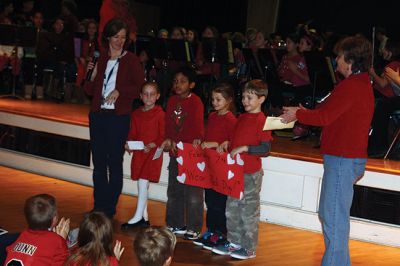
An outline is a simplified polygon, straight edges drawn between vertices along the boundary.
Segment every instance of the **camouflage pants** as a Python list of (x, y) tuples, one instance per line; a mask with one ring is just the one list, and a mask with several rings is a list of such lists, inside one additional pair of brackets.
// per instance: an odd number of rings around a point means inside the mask
[(227, 222), (228, 240), (232, 243), (241, 245), (244, 248), (253, 251), (255, 251), (258, 244), (258, 236), (260, 213), (260, 195), (263, 173), (262, 169), (254, 174), (244, 174), (244, 195), (242, 200), (230, 197), (228, 197), (226, 205), (226, 214)]

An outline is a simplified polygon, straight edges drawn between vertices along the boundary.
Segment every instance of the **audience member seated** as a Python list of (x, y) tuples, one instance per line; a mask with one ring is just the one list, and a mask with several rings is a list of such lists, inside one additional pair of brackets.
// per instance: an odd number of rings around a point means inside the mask
[(72, 34), (78, 31), (79, 25), (79, 21), (75, 14), (77, 13), (77, 6), (74, 0), (63, 0), (61, 3), (61, 13), (59, 17), (64, 21), (64, 32)]
[(113, 250), (112, 248), (113, 236), (113, 230), (111, 220), (105, 216), (105, 214), (101, 212), (90, 212), (84, 219), (79, 227), (78, 242), (78, 249), (70, 256), (65, 265), (109, 265), (114, 266), (118, 264), (124, 250), (121, 246), (121, 241), (117, 240)]
[(368, 149), (368, 153), (371, 158), (383, 158), (388, 148), (389, 143), (388, 140), (388, 129), (390, 116), (394, 110), (400, 110), (400, 92), (395, 73), (400, 69), (400, 43), (389, 39), (386, 44), (382, 54), (384, 59), (391, 62), (385, 67), (384, 72), (380, 77), (372, 67), (370, 71), (370, 74), (374, 82), (374, 87), (376, 90), (376, 96), (375, 109), (372, 124), (372, 132), (370, 135)]
[[(295, 34), (290, 34), (286, 39), (286, 45), (287, 53), (288, 54), (284, 55), (278, 68), (278, 72), (281, 82), (282, 82), (281, 91), (283, 94), (288, 93), (293, 94), (294, 98), (293, 102), (287, 102), (284, 104), (292, 104), (296, 105), (302, 101), (306, 95), (305, 96), (305, 91), (307, 91), (309, 84), (309, 80), (306, 63), (304, 57), (299, 53), (298, 49), (299, 43), (299, 37)], [(278, 106), (282, 106), (283, 102), (279, 102)]]
[(0, 24), (13, 24), (14, 21), (12, 16), (13, 14), (14, 8), (13, 1), (11, 0), (2, 0), (0, 4)]
[(168, 35), (168, 30), (164, 29), (160, 29), (158, 32), (157, 37), (161, 39), (167, 39), (169, 34)]
[(64, 22), (61, 18), (57, 18), (53, 24), (53, 32), (44, 33), (40, 35), (37, 46), (38, 72), (42, 69), (50, 69), (54, 71), (54, 76), (52, 84), (49, 85), (49, 89), (46, 92), (47, 95), (58, 100), (70, 101), (76, 77), (76, 66), (74, 54), (73, 35), (64, 32)]
[(63, 265), (68, 258), (69, 254), (66, 240), (69, 230), (69, 219), (61, 218), (58, 224), (56, 200), (53, 196), (46, 194), (41, 194), (30, 197), (26, 200), (24, 208), (24, 213), (28, 224), (28, 228), (22, 232), (14, 243), (7, 247), (7, 255), (5, 265)]
[[(25, 99), (31, 99), (32, 95), (33, 87), (36, 86), (36, 99), (43, 99), (43, 70), (39, 71), (36, 60), (37, 60), (35, 47), (25, 47), (24, 49), (25, 55), (22, 61), (22, 65), (23, 77), (25, 88)], [(42, 12), (38, 10), (35, 10), (30, 18), (31, 23), (35, 28), (37, 33), (36, 38), (37, 39), (40, 33), (45, 31), (43, 28), (43, 23), (44, 21)], [(30, 23), (26, 22), (28, 24)]]
[(29, 26), (33, 26), (32, 19), (31, 19), (33, 15), (34, 11), (34, 5), (35, 1), (33, 0), (22, 0), (22, 5), (21, 9), (18, 10), (16, 16), (16, 24), (20, 25)]
[(97, 35), (98, 31), (97, 22), (94, 20), (88, 20), (85, 25), (85, 29), (84, 36), (81, 43), (81, 54), (78, 60), (79, 61), (78, 65), (76, 82), (77, 92), (77, 99), (79, 103), (89, 103), (89, 100), (87, 99), (83, 90), (83, 83), (86, 77), (86, 73), (87, 63), (91, 61), (94, 55), (94, 52), (97, 51), (99, 52), (99, 46), (97, 42)]
[(144, 228), (137, 233), (134, 242), (134, 250), (140, 265), (143, 266), (149, 265), (154, 266), (167, 266), (171, 264), (174, 251), (176, 243), (176, 238), (174, 234), (169, 230), (165, 227), (148, 227)]

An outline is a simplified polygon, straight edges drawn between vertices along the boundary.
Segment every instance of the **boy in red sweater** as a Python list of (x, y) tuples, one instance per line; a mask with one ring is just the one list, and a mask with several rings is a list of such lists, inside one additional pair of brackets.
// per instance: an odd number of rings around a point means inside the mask
[(175, 75), (173, 82), (173, 88), (175, 95), (171, 96), (167, 103), (166, 116), (166, 121), (165, 140), (161, 146), (170, 151), (169, 175), (167, 197), (166, 223), (170, 230), (176, 234), (184, 234), (186, 238), (192, 240), (197, 239), (201, 230), (203, 221), (203, 188), (186, 185), (179, 183), (177, 179), (178, 173), (178, 165), (176, 159), (176, 143), (181, 142), (197, 145), (201, 144), (204, 137), (204, 107), (199, 97), (191, 92), (195, 85), (195, 72), (189, 68), (185, 67), (178, 70)]
[(231, 156), (232, 158), (239, 153), (244, 163), (244, 187), (243, 198), (239, 199), (228, 197), (226, 204), (227, 242), (212, 249), (214, 253), (222, 255), (229, 255), (234, 258), (241, 259), (245, 259), (254, 258), (256, 255), (255, 251), (258, 243), (258, 225), (260, 217), (260, 194), (262, 182), (263, 171), (260, 157), (266, 156), (270, 152), (271, 131), (263, 131), (263, 127), (266, 119), (265, 115), (261, 112), (261, 106), (267, 97), (268, 91), (266, 83), (261, 80), (251, 80), (244, 86), (242, 97), (242, 102), (246, 112), (240, 116), (236, 124), (231, 146), (232, 147)]
[(63, 265), (69, 255), (66, 239), (69, 231), (69, 219), (62, 218), (57, 226), (58, 219), (57, 214), (56, 200), (53, 196), (46, 194), (41, 194), (29, 198), (26, 200), (24, 209), (25, 217), (28, 223), (28, 229), (24, 230), (13, 244), (7, 247), (7, 257), (4, 265), (24, 265)]

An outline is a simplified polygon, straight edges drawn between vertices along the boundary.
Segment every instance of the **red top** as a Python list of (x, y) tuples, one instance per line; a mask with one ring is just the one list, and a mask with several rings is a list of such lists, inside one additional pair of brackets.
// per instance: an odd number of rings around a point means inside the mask
[[(389, 98), (396, 96), (393, 90), (392, 86), (389, 81), (389, 84), (382, 88), (381, 88), (378, 86), (373, 87), (380, 92), (380, 93)], [(393, 61), (386, 65), (385, 68), (387, 67), (392, 69), (395, 71), (400, 68), (400, 61)]]
[(332, 93), (318, 109), (312, 110), (298, 110), (296, 114), (300, 123), (323, 127), (321, 139), (321, 153), (349, 158), (367, 158), (368, 135), (374, 110), (374, 96), (368, 73), (361, 73), (349, 77), (340, 82), (334, 89)]
[(212, 142), (216, 142), (220, 144), (225, 141), (231, 141), (233, 137), (234, 129), (236, 124), (237, 118), (230, 112), (223, 115), (218, 115), (217, 112), (212, 112), (209, 116), (207, 126), (207, 130), (206, 134), (205, 141)]
[(51, 265), (64, 265), (64, 262), (68, 259), (69, 255), (68, 246), (67, 248), (66, 240), (54, 232), (41, 230), (32, 230), (28, 229), (23, 231), (15, 242), (6, 248), (7, 252), (7, 257), (4, 265), (6, 265), (13, 260), (18, 260), (22, 262), (22, 265), (40, 266)]
[[(257, 146), (261, 144), (261, 142), (268, 142), (272, 141), (271, 131), (263, 131), (263, 127), (266, 119), (265, 115), (261, 112), (257, 113), (245, 113), (239, 116), (234, 132), (234, 135), (232, 141), (232, 149), (241, 146)], [(261, 168), (261, 158), (256, 155), (250, 155), (247, 153), (241, 153), (241, 157), (244, 162), (244, 173), (250, 174), (259, 171)]]
[(176, 142), (181, 141), (187, 143), (192, 143), (196, 139), (202, 140), (204, 137), (204, 108), (203, 104), (198, 96), (192, 93), (187, 97), (182, 99), (179, 95), (174, 95), (169, 98), (166, 111), (166, 128), (165, 133), (166, 137)]
[(128, 136), (128, 140), (144, 141), (144, 145), (154, 142), (157, 146), (146, 153), (142, 150), (134, 150), (131, 164), (131, 178), (136, 181), (140, 178), (146, 179), (152, 182), (158, 182), (160, 177), (163, 156), (155, 160), (152, 160), (158, 146), (160, 146), (164, 139), (165, 127), (165, 114), (160, 106), (156, 106), (146, 112), (141, 108), (134, 111), (131, 115), (131, 121), (130, 130)]
[(281, 79), (281, 81), (287, 81), (291, 83), (295, 87), (307, 85), (309, 84), (309, 82), (302, 79), (297, 75), (292, 72), (289, 68), (288, 65), (290, 61), (294, 63), (297, 67), (297, 70), (301, 73), (307, 76), (308, 76), (308, 71), (305, 60), (303, 56), (298, 54), (290, 57), (287, 54), (283, 56), (283, 57), (278, 69), (278, 72)]
[[(126, 52), (126, 54), (120, 58), (116, 81), (116, 88), (119, 92), (119, 96), (115, 103), (115, 113), (118, 115), (130, 114), (132, 107), (132, 100), (139, 97), (141, 87), (144, 82), (144, 71), (137, 56), (130, 52)], [(104, 79), (104, 75), (109, 57), (103, 55), (100, 56), (97, 65), (97, 74), (93, 82), (89, 81), (85, 82), (85, 90), (88, 94), (93, 96), (91, 108), (92, 112), (100, 111)]]

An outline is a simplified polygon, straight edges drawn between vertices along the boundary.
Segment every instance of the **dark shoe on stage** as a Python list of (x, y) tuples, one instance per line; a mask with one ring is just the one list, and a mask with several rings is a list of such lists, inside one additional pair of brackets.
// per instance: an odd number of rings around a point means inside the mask
[(125, 223), (121, 225), (121, 229), (124, 230), (125, 230), (138, 227), (146, 227), (150, 226), (150, 225), (149, 221), (144, 220), (144, 218), (141, 219), (141, 220), (135, 223)]

